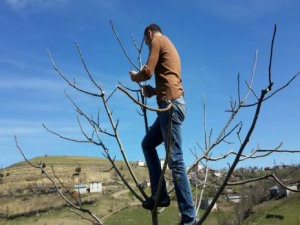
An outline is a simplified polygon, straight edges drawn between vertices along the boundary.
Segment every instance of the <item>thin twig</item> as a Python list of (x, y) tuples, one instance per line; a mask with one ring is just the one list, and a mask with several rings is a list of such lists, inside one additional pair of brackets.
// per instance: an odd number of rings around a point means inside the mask
[(260, 149), (256, 151), (259, 152), (269, 152), (284, 153), (300, 153), (300, 150), (272, 150)]
[(78, 201), (71, 193), (69, 189), (70, 188), (67, 188), (57, 176), (54, 169), (53, 165), (51, 165), (51, 167), (53, 174), (56, 179), (60, 184), (67, 192), (69, 195), (70, 196), (71, 196), (76, 203), (80, 205), (80, 201), (79, 203)]
[(256, 49), (255, 53), (254, 60), (252, 68), (251, 78), (249, 86), (247, 83), (248, 86), (248, 90), (243, 100), (241, 101), (243, 102), (239, 102), (241, 106), (242, 105), (247, 101), (245, 100), (247, 100), (251, 90), (252, 90), (252, 85), (253, 87), (255, 73), (257, 64), (258, 56), (258, 50)]
[(81, 61), (84, 67), (87, 74), (91, 81), (100, 91), (102, 94), (102, 87), (98, 84), (97, 83), (91, 74), (87, 66), (83, 57), (82, 52), (80, 48), (79, 44), (77, 41), (76, 45)]
[(62, 193), (54, 180), (52, 179), (44, 168), (43, 164), (41, 162), (39, 165), (35, 165), (28, 160), (22, 150), (19, 145), (16, 136), (15, 138), (16, 146), (21, 153), (25, 161), (30, 165), (35, 168), (39, 169), (45, 174), (47, 178), (54, 186), (61, 198), (71, 207), (82, 212), (87, 213), (91, 216), (94, 220), (98, 224), (102, 225), (103, 223), (95, 214), (88, 209), (84, 208), (83, 208), (80, 206), (75, 205), (65, 197), (63, 193)]
[(127, 95), (132, 101), (138, 105), (151, 111), (160, 112), (162, 112), (169, 111), (171, 108), (172, 107), (170, 103), (168, 107), (163, 109), (153, 108), (143, 104), (142, 103), (138, 101), (134, 98), (122, 87), (118, 85), (117, 88)]
[(81, 143), (88, 143), (91, 141), (89, 140), (81, 140), (68, 137), (62, 135), (49, 129), (46, 125), (42, 123), (42, 125), (46, 130), (48, 132), (55, 135), (56, 136), (62, 139), (74, 142)]
[(209, 168), (208, 167), (208, 160), (206, 160), (206, 169), (205, 176), (202, 189), (201, 191), (199, 200), (198, 205), (196, 208), (196, 215), (197, 215), (200, 208), (203, 195), (204, 191), (206, 187), (207, 180)]
[[(198, 225), (202, 224), (210, 213), (213, 207), (218, 199), (225, 188), (235, 168), (240, 160), (240, 158), (251, 137), (257, 122), (265, 95), (267, 94), (270, 89), (271, 91), (272, 85), (273, 84), (270, 80), (268, 87), (262, 90), (261, 93), (260, 97), (258, 101), (258, 104), (249, 129), (245, 138), (239, 149), (238, 153), (231, 166), (224, 180), (224, 181), (213, 198), (210, 205), (209, 206), (197, 224)], [(276, 33), (275, 31), (273, 34), (273, 40)], [(273, 60), (270, 60), (270, 66), (272, 61)], [(276, 30), (276, 25), (275, 28)]]
[(78, 113), (86, 119), (89, 123), (95, 130), (95, 131), (106, 134), (107, 135), (113, 137), (115, 137), (115, 135), (111, 133), (106, 131), (106, 130), (101, 128), (99, 124), (99, 114), (97, 117), (97, 122), (95, 121), (90, 117), (85, 114), (81, 109), (67, 93), (65, 93), (66, 96), (69, 100), (74, 106), (76, 108), (76, 112)]
[(298, 190), (291, 188), (286, 185), (274, 174), (267, 174), (267, 175), (251, 179), (237, 182), (228, 182), (227, 184), (231, 186), (238, 185), (246, 184), (249, 183), (265, 179), (269, 178), (273, 179), (280, 185), (284, 188), (290, 191), (295, 192), (300, 192), (300, 190)]
[(106, 99), (106, 102), (108, 102), (111, 97), (112, 97), (115, 92), (116, 92), (117, 88), (114, 88), (114, 89), (111, 93)]
[[(300, 74), (300, 72), (297, 73), (285, 84), (276, 90), (271, 93), (271, 94), (266, 97), (265, 97), (263, 101), (265, 101), (269, 99), (279, 92), (281, 91), (291, 84)], [(251, 107), (257, 105), (257, 102), (254, 102), (256, 103), (247, 104), (240, 106), (243, 107)]]
[(268, 88), (268, 91), (271, 91), (272, 83), (273, 85), (272, 78), (272, 62), (273, 56), (274, 42), (276, 34), (277, 29), (277, 25), (275, 23), (274, 28), (273, 35), (271, 45), (270, 51), (269, 64), (269, 70), (268, 68), (269, 74), (269, 87), (271, 88)]
[(49, 50), (47, 49), (49, 57), (51, 61), (52, 65), (57, 72), (60, 76), (68, 85), (81, 92), (95, 97), (101, 97), (103, 94), (101, 91), (100, 94), (90, 92), (90, 91), (85, 90), (81, 88), (76, 85), (75, 81), (72, 83), (63, 73), (56, 65), (52, 56)]
[(129, 56), (122, 42), (122, 41), (119, 36), (116, 30), (112, 21), (111, 19), (110, 22), (110, 23), (113, 31), (118, 41), (118, 42), (120, 45), (124, 54), (132, 66), (136, 68), (135, 69), (139, 70), (141, 69), (137, 67), (133, 62)]
[(206, 124), (206, 105), (205, 96), (203, 96), (203, 109), (204, 123), (203, 121), (204, 125), (203, 123), (204, 129), (204, 135), (205, 149), (209, 148), (208, 147), (207, 135)]
[(117, 166), (116, 166), (113, 158), (112, 160), (109, 154), (105, 154), (107, 155), (105, 156), (110, 162), (118, 175), (121, 179), (125, 185), (131, 192), (139, 201), (143, 202), (143, 198), (138, 195), (134, 189), (130, 186), (128, 182), (125, 178), (121, 173)]

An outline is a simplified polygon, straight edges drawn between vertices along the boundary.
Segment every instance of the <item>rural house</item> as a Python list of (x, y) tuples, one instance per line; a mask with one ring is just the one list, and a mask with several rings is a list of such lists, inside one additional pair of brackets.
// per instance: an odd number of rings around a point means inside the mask
[(286, 197), (287, 195), (287, 190), (284, 188), (280, 186), (274, 185), (276, 186), (271, 187), (270, 190), (270, 194), (271, 198), (279, 198)]
[(98, 181), (94, 181), (90, 183), (88, 190), (88, 192), (93, 193), (98, 192), (102, 192), (102, 183)]
[(239, 195), (228, 195), (227, 198), (228, 201), (235, 203), (239, 203), (241, 201), (242, 197)]
[[(212, 198), (208, 198), (210, 199), (202, 199), (201, 201), (200, 208), (204, 210), (206, 210), (208, 208), (212, 201)], [(215, 203), (212, 209), (212, 211), (216, 211), (217, 209), (217, 203)]]
[(74, 189), (76, 189), (80, 194), (84, 194), (87, 193), (87, 185), (83, 183), (78, 183), (80, 184), (76, 184), (74, 185)]
[(137, 161), (137, 165), (140, 167), (145, 167), (146, 165), (144, 161)]

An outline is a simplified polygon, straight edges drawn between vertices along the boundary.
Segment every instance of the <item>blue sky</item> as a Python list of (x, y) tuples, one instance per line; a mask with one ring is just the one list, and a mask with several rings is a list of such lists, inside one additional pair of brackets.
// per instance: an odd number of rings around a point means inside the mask
[[(117, 43), (108, 20), (112, 19), (132, 58), (136, 60), (136, 53), (131, 43), (130, 37), (133, 32), (136, 40), (141, 41), (144, 27), (153, 22), (159, 24), (177, 47), (182, 61), (182, 73), (188, 107), (188, 113), (183, 129), (185, 159), (188, 165), (194, 161), (189, 149), (195, 147), (197, 142), (203, 146), (203, 115), (202, 102), (205, 95), (207, 110), (207, 129), (213, 128), (213, 138), (217, 135), (229, 115), (225, 111), (228, 107), (230, 97), (236, 98), (236, 81), (237, 73), (241, 73), (241, 82), (250, 77), (255, 49), (259, 51), (254, 85), (257, 93), (266, 86), (270, 45), (274, 24), (279, 25), (274, 50), (273, 71), (274, 89), (278, 88), (300, 70), (300, 44), (299, 16), (300, 2), (295, 0), (235, 1), (183, 1), (175, 0), (160, 1), (112, 0), (89, 0), (85, 1), (57, 0), (2, 0), (0, 4), (0, 100), (1, 104), (0, 117), (0, 165), (5, 167), (22, 159), (15, 146), (13, 135), (17, 135), (21, 146), (29, 158), (42, 155), (76, 155), (101, 156), (101, 149), (91, 145), (69, 143), (46, 132), (41, 124), (45, 123), (51, 129), (71, 137), (81, 137), (73, 107), (64, 95), (64, 90), (90, 115), (98, 111), (103, 112), (98, 100), (75, 93), (57, 76), (50, 63), (46, 50), (50, 49), (57, 63), (70, 79), (75, 78), (78, 84), (87, 88), (92, 88), (85, 75), (75, 48), (75, 42), (79, 42), (90, 70), (108, 93), (121, 81), (128, 86), (135, 87), (129, 79), (128, 72), (130, 66)], [(300, 149), (299, 136), (300, 83), (299, 78), (285, 90), (264, 104), (256, 129), (245, 152), (248, 152), (258, 145), (265, 149), (271, 149), (283, 141), (283, 149)], [(120, 119), (120, 135), (129, 160), (143, 160), (140, 142), (144, 134), (142, 118), (137, 115), (135, 106), (121, 93), (117, 93), (111, 100), (110, 104), (114, 117)], [(265, 159), (250, 160), (243, 162), (240, 166), (268, 166), (282, 163), (295, 164), (300, 162), (300, 154), (274, 154)], [(243, 136), (253, 115), (253, 109), (242, 110), (236, 121), (244, 120)], [(215, 156), (237, 149), (237, 145), (222, 145), (213, 152)], [(113, 156), (121, 157), (112, 139), (104, 138)], [(211, 166), (221, 168), (226, 166), (228, 160), (211, 164)], [(104, 128), (108, 126), (107, 119), (103, 116), (102, 121)], [(156, 102), (152, 98), (148, 103), (154, 107)], [(147, 54), (146, 47), (142, 57), (146, 59)], [(156, 117), (152, 112), (150, 122)], [(163, 148), (158, 150), (163, 158)], [(230, 141), (238, 142), (233, 136)]]

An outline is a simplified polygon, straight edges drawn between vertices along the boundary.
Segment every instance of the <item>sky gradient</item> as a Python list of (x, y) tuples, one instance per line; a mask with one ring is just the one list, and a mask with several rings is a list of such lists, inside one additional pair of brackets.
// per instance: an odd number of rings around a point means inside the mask
[[(62, 140), (46, 132), (42, 126), (43, 122), (51, 129), (70, 137), (81, 138), (74, 108), (65, 95), (65, 91), (90, 115), (100, 111), (103, 128), (109, 126), (99, 100), (72, 91), (57, 75), (52, 67), (46, 49), (50, 50), (57, 64), (70, 79), (75, 79), (80, 86), (93, 89), (86, 76), (74, 43), (79, 42), (89, 68), (99, 83), (103, 85), (106, 93), (110, 93), (119, 81), (135, 89), (137, 87), (129, 79), (128, 70), (132, 68), (122, 53), (108, 21), (112, 19), (132, 59), (136, 60), (137, 54), (131, 42), (131, 33), (140, 43), (145, 25), (156, 22), (176, 46), (181, 56), (183, 82), (188, 109), (188, 114), (183, 127), (183, 139), (186, 164), (192, 163), (194, 158), (188, 149), (197, 149), (197, 143), (204, 147), (203, 114), (203, 97), (206, 102), (207, 130), (213, 129), (212, 139), (216, 137), (229, 115), (225, 110), (229, 108), (229, 100), (237, 98), (237, 73), (241, 75), (241, 90), (244, 94), (246, 90), (245, 80), (250, 79), (256, 48), (258, 52), (258, 57), (254, 83), (254, 91), (259, 94), (261, 89), (266, 87), (268, 79), (268, 64), (274, 23), (278, 26), (274, 49), (273, 68), (274, 90), (287, 82), (292, 76), (300, 71), (300, 39), (299, 16), (300, 2), (295, 0), (237, 1), (190, 1), (169, 0), (165, 1), (103, 0), (74, 1), (68, 0), (2, 0), (0, 4), (0, 100), (1, 104), (0, 117), (0, 165), (4, 167), (23, 160), (15, 145), (14, 134), (18, 137), (19, 143), (29, 158), (44, 155), (74, 155), (101, 156), (101, 149), (92, 145), (73, 143)], [(245, 151), (248, 153), (258, 146), (263, 149), (272, 149), (283, 141), (283, 149), (300, 150), (299, 138), (300, 82), (299, 77), (287, 89), (265, 102), (255, 131)], [(123, 94), (118, 91), (110, 101), (110, 105), (114, 118), (120, 120), (119, 130), (121, 139), (129, 159), (133, 161), (143, 159), (140, 143), (144, 134), (143, 121), (136, 111), (137, 107)], [(239, 166), (271, 166), (275, 164), (300, 164), (300, 154), (290, 154), (276, 153), (264, 159), (247, 160)], [(240, 135), (244, 137), (254, 112), (253, 109), (243, 109), (235, 122), (244, 121), (243, 129)], [(237, 150), (237, 138), (234, 134), (229, 140), (236, 143), (231, 145), (222, 144), (213, 153), (214, 157), (232, 150)], [(111, 138), (104, 138), (112, 153), (121, 159), (116, 146)], [(212, 167), (223, 168), (232, 158), (225, 161), (210, 163)], [(144, 47), (143, 60), (147, 58), (147, 49)], [(155, 113), (150, 113), (150, 124), (155, 117)], [(155, 106), (155, 99), (151, 99), (148, 104)], [(160, 154), (162, 158), (165, 152), (160, 147)], [(249, 100), (253, 103), (255, 99), (252, 94)], [(87, 131), (91, 132), (88, 126), (84, 126)]]

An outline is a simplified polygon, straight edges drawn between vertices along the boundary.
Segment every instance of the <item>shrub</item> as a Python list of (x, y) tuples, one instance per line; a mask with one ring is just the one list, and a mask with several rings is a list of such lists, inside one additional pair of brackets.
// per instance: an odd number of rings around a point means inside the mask
[(80, 168), (79, 166), (75, 168), (75, 172), (79, 174), (81, 171), (81, 166)]

